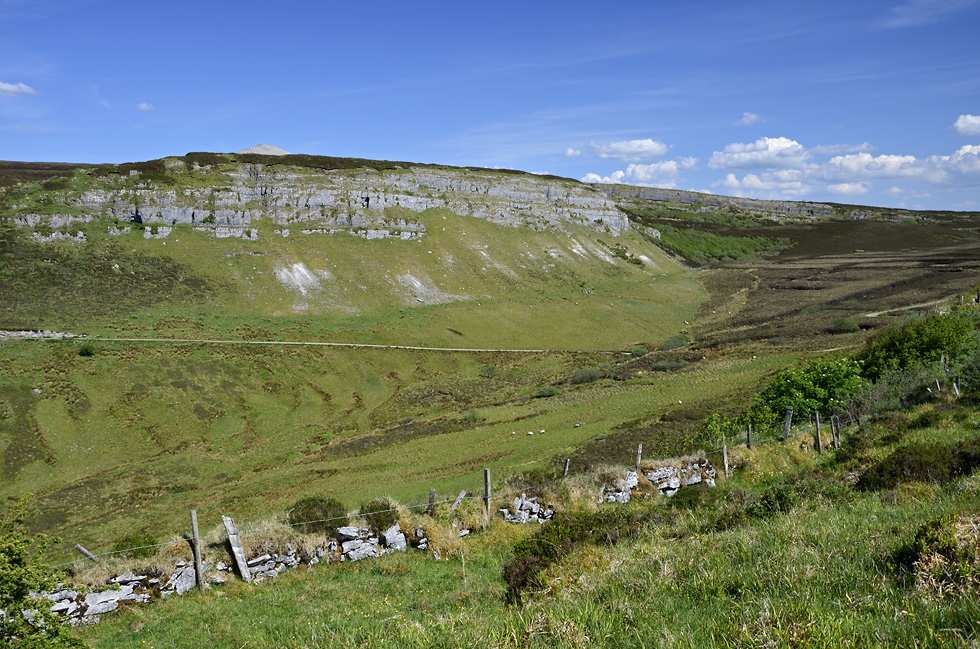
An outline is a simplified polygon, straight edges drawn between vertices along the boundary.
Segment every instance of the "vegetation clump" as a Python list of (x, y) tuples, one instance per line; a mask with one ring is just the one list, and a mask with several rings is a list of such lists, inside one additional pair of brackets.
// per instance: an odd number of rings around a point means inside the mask
[(329, 497), (311, 496), (302, 498), (291, 507), (287, 515), (287, 523), (304, 533), (315, 533), (334, 534), (338, 528), (346, 526), (349, 522), (346, 508), (339, 500)]
[(911, 540), (900, 547), (892, 556), (892, 563), (898, 570), (900, 575), (920, 592), (940, 597), (980, 590), (980, 536), (976, 535), (974, 527), (978, 521), (971, 517), (961, 517), (948, 513), (925, 522), (919, 526)]
[(581, 368), (574, 373), (571, 379), (571, 384), (584, 384), (594, 382), (603, 378), (604, 374), (601, 370), (593, 368)]
[(379, 497), (363, 504), (360, 509), (360, 514), (366, 521), (369, 528), (376, 532), (383, 532), (388, 529), (397, 522), (399, 518), (397, 508), (391, 500), (385, 497)]

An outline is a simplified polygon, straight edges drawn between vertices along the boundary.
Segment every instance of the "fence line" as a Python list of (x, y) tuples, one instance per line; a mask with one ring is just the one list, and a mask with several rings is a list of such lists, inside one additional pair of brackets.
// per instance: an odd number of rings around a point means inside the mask
[[(339, 516), (293, 523), (285, 523), (264, 527), (246, 529), (238, 532), (242, 535), (279, 529), (294, 528), (315, 524), (332, 522), (342, 520), (349, 520), (350, 516)], [(97, 559), (146, 549), (177, 546), (189, 542), (185, 537), (178, 540), (92, 554)], [(455, 502), (458, 498), (447, 498), (447, 499), (357, 514), (363, 516), (408, 510), (425, 509), (438, 505)], [(783, 441), (807, 433), (794, 426), (794, 431), (789, 435), (776, 434), (769, 437), (756, 438), (753, 433), (752, 445), (775, 441)], [(493, 499), (505, 499), (527, 491), (528, 487), (500, 494), (493, 494)], [(52, 569), (61, 568), (90, 560), (87, 556), (79, 559), (48, 566)], [(486, 496), (478, 494), (478, 490), (466, 490), (467, 495), (462, 500), (483, 500)], [(214, 533), (209, 535), (197, 536), (198, 540), (220, 540), (227, 537), (222, 533)], [(607, 461), (631, 460), (639, 459), (639, 453), (608, 458)], [(783, 423), (779, 422), (763, 430), (766, 434), (775, 431), (783, 432)], [(725, 447), (711, 450), (699, 450), (705, 455), (713, 455), (725, 452)], [(853, 424), (856, 420), (849, 417), (845, 420), (839, 420), (839, 426)], [(745, 446), (744, 442), (732, 447)]]

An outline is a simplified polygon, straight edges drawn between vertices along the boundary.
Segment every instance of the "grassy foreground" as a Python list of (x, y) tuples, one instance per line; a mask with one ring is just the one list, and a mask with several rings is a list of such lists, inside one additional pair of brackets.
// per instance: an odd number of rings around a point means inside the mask
[[(468, 540), (463, 553), (440, 563), (417, 552), (377, 560), (297, 571), (256, 588), (235, 583), (221, 589), (107, 616), (99, 626), (78, 632), (95, 647), (276, 646), (303, 647), (842, 647), (974, 647), (980, 635), (980, 608), (978, 538), (980, 474), (965, 474), (944, 482), (903, 480), (887, 488), (862, 477), (878, 475), (910, 447), (935, 449), (979, 443), (980, 412), (971, 407), (932, 403), (913, 413), (889, 416), (845, 433), (843, 449), (816, 455), (805, 435), (732, 453), (737, 471), (714, 490), (691, 487), (673, 499), (639, 499), (624, 507), (652, 522), (616, 540), (571, 546), (520, 605), (507, 605), (500, 565), (512, 556), (513, 543), (535, 531), (498, 522)], [(604, 478), (596, 473), (545, 488), (551, 499), (565, 493), (565, 520), (597, 508), (591, 500), (578, 497)], [(955, 556), (927, 532), (948, 526), (937, 538), (953, 539)], [(599, 514), (623, 506), (601, 505)]]

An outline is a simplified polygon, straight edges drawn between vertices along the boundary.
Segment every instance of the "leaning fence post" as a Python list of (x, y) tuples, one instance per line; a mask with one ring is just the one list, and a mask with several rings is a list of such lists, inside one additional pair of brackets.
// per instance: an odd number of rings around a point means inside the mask
[(786, 439), (789, 435), (792, 422), (793, 409), (791, 406), (787, 408), (787, 410), (784, 427), (784, 432), (783, 439)]
[(820, 421), (819, 412), (815, 412), (815, 432), (816, 444), (818, 453), (822, 454), (823, 448), (821, 437), (820, 428)]
[(564, 465), (563, 474), (563, 478), (567, 477), (569, 471), (570, 459), (571, 458), (566, 458)]
[(436, 489), (432, 488), (429, 493), (429, 502), (427, 511), (428, 515), (433, 516), (434, 514)]
[(466, 494), (466, 490), (462, 490), (452, 504), (449, 510), (453, 511), (457, 509)]
[(205, 591), (205, 586), (202, 555), (200, 546), (198, 522), (196, 510), (191, 510), (192, 538), (192, 548), (197, 586), (202, 593)]
[(82, 554), (87, 558), (91, 560), (96, 563), (99, 563), (98, 558), (88, 550), (81, 545), (77, 543), (73, 548)]
[(953, 387), (957, 398), (961, 397), (960, 396), (959, 381), (959, 377), (955, 377), (953, 383)]
[(746, 447), (751, 450), (751, 441), (752, 429), (751, 422), (747, 422), (746, 437)]
[(229, 542), (235, 562), (241, 576), (245, 582), (251, 583), (251, 575), (246, 562), (238, 531), (234, 521), (231, 517), (221, 516), (228, 535)]
[(490, 469), (485, 467), (484, 471), (485, 493), (484, 497), (487, 515), (490, 516), (491, 508), (491, 486)]
[(935, 379), (935, 384), (937, 392), (941, 392), (941, 388), (940, 383), (938, 379)]

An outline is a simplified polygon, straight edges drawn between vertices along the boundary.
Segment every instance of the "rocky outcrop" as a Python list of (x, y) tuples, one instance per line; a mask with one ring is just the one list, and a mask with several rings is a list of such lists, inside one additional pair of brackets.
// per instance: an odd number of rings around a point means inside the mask
[(713, 211), (730, 207), (734, 207), (753, 214), (772, 217), (817, 218), (827, 218), (841, 216), (840, 209), (833, 205), (822, 203), (765, 200), (725, 196), (682, 190), (607, 184), (597, 184), (596, 187), (618, 201), (636, 200), (678, 204), (688, 209), (693, 208), (703, 211)]
[[(567, 229), (570, 224), (583, 225), (615, 235), (630, 228), (627, 217), (604, 192), (577, 182), (490, 171), (417, 167), (380, 172), (368, 169), (327, 170), (242, 163), (227, 172), (207, 170), (207, 181), (169, 187), (149, 183), (132, 185), (133, 177), (102, 176), (97, 179), (102, 186), (65, 198), (65, 214), (43, 215), (29, 212), (15, 217), (15, 222), (26, 227), (62, 228), (72, 223), (102, 218), (125, 222), (158, 227), (154, 236), (163, 237), (163, 227), (190, 225), (220, 236), (254, 238), (264, 229), (271, 234), (352, 232), (370, 239), (385, 238), (415, 239), (424, 235), (426, 229), (418, 214), (437, 207), (502, 225), (540, 230)], [(191, 173), (180, 161), (167, 165), (173, 174)]]

